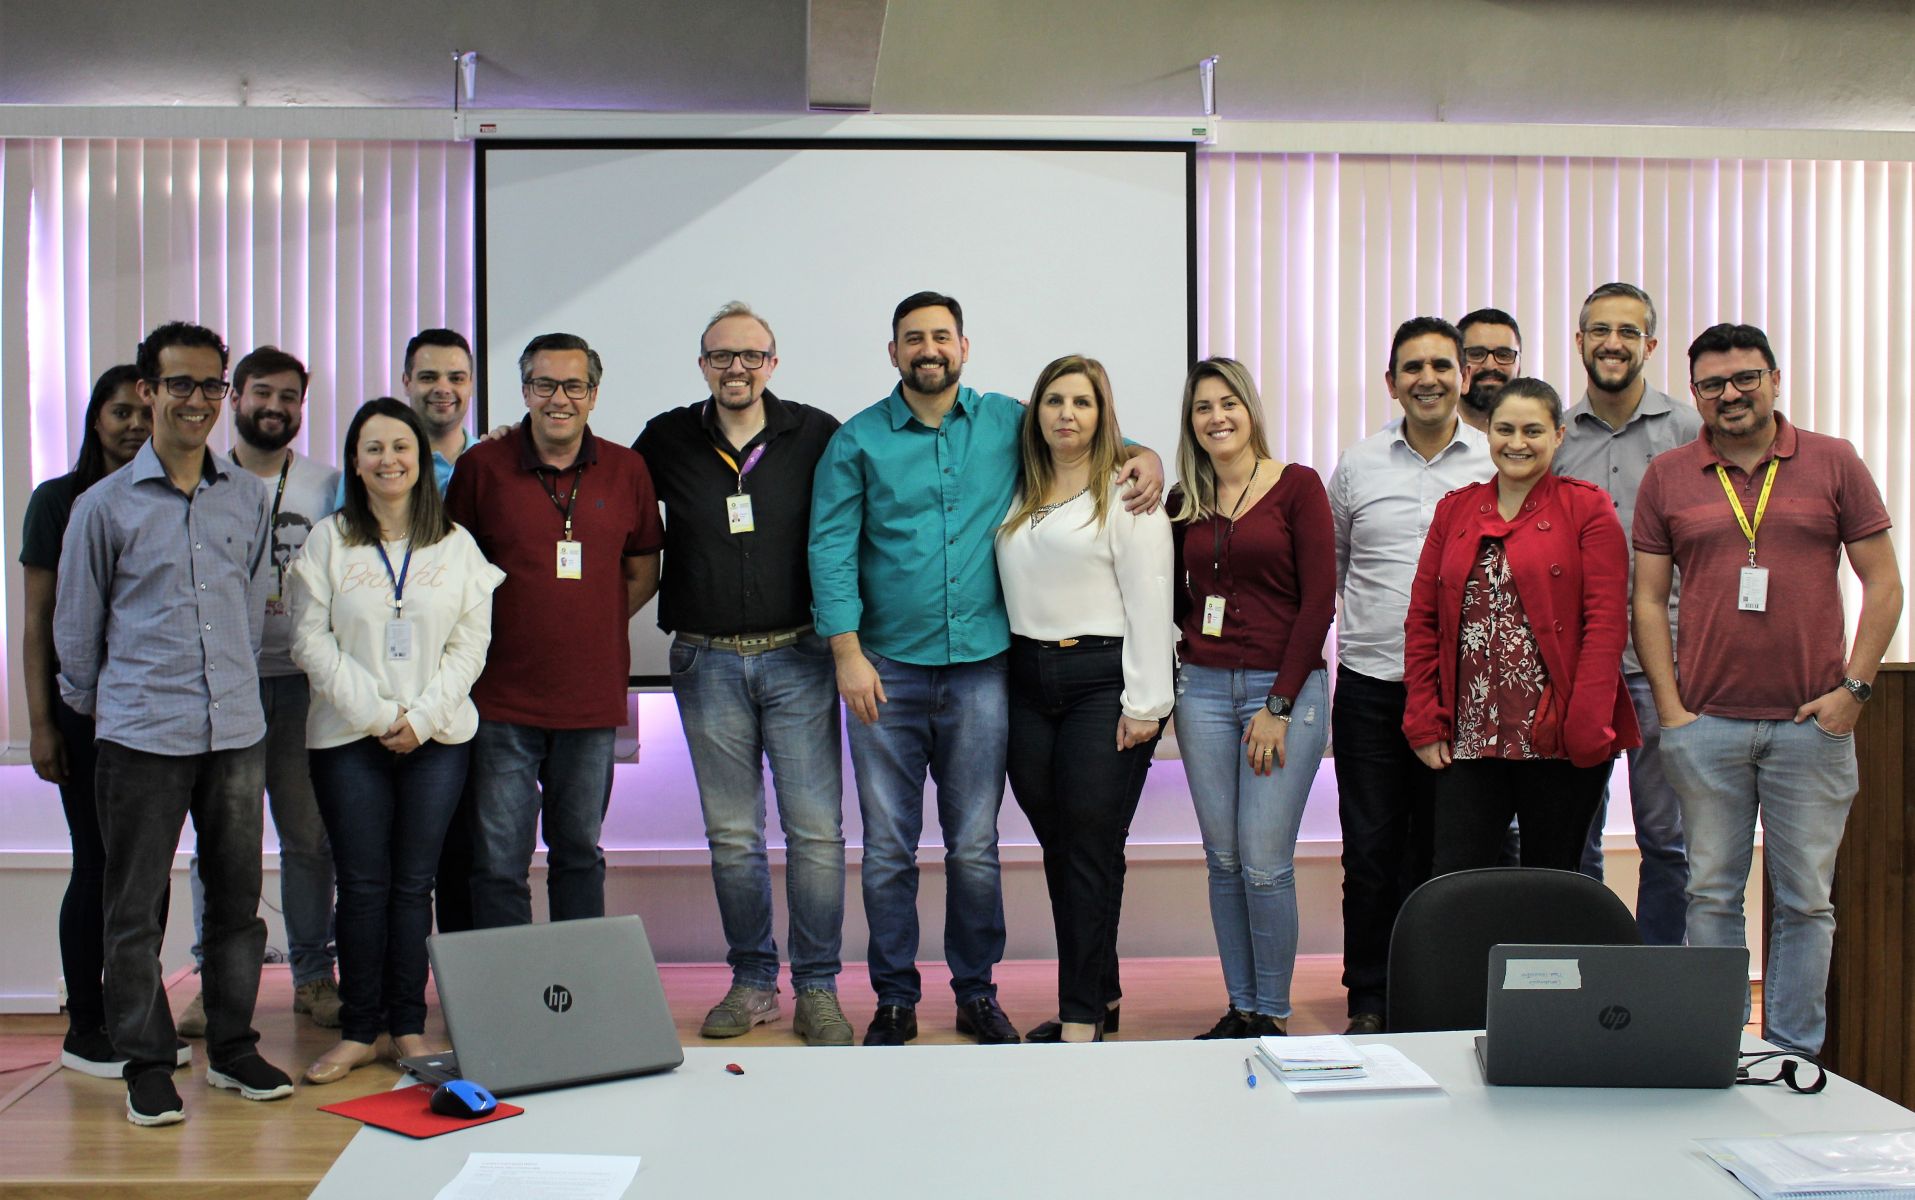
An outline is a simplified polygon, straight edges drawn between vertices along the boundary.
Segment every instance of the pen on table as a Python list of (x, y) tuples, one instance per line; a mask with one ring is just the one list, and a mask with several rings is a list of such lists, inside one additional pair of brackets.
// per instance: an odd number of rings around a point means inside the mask
[(1251, 1059), (1247, 1056), (1244, 1060), (1244, 1067), (1247, 1087), (1253, 1089), (1257, 1086), (1258, 1080)]

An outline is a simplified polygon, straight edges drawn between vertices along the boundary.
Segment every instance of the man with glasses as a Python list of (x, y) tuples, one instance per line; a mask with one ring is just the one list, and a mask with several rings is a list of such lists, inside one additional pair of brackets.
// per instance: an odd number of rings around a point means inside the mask
[(660, 628), (677, 634), (670, 656), (672, 684), (699, 789), (733, 984), (700, 1027), (705, 1038), (734, 1037), (778, 1016), (779, 957), (773, 931), (772, 883), (765, 838), (764, 763), (770, 762), (784, 842), (795, 1032), (810, 1045), (850, 1045), (853, 1033), (837, 1001), (845, 886), (840, 729), (832, 654), (813, 628), (807, 546), (813, 472), (839, 422), (821, 410), (782, 399), (767, 389), (779, 361), (772, 329), (751, 307), (735, 301), (719, 309), (701, 334), (698, 363), (709, 390), (706, 400), (655, 416), (635, 444), (651, 472), (667, 518), (658, 618)]
[(1462, 336), (1464, 361), (1469, 370), (1469, 385), (1461, 395), (1458, 414), (1465, 423), (1479, 431), (1486, 431), (1490, 407), (1494, 397), (1509, 379), (1520, 374), (1521, 336), (1516, 320), (1506, 312), (1493, 308), (1480, 308), (1465, 315), (1456, 326)]
[(185, 1111), (169, 1076), (176, 1061), (176, 1035), (161, 981), (162, 911), (173, 859), (187, 814), (196, 826), (206, 901), (203, 946), (209, 1084), (264, 1101), (291, 1094), (289, 1077), (259, 1056), (252, 1020), (267, 931), (259, 915), (265, 736), (257, 663), (271, 578), (269, 489), (251, 473), (205, 448), (226, 396), (227, 349), (215, 332), (175, 321), (153, 331), (137, 350), (138, 392), (153, 407), (153, 436), (128, 466), (89, 489), (76, 503), (63, 545), (54, 624), (62, 697), (76, 711), (93, 717), (98, 738), (96, 784), (105, 855), (106, 1020), (115, 1053), (126, 1059), (127, 1119), (142, 1127), (180, 1122)]
[[(1575, 342), (1587, 375), (1585, 397), (1565, 415), (1566, 435), (1554, 458), (1554, 472), (1597, 484), (1609, 492), (1625, 529), (1632, 527), (1640, 486), (1653, 458), (1695, 440), (1701, 421), (1692, 405), (1680, 403), (1650, 385), (1643, 369), (1657, 347), (1657, 313), (1651, 296), (1634, 284), (1610, 281), (1592, 290), (1581, 308)], [(1625, 648), (1623, 666), (1643, 742), (1628, 752), (1631, 808), (1640, 861), (1636, 910), (1639, 930), (1646, 945), (1680, 945), (1685, 937), (1687, 868), (1679, 801), (1663, 770), (1656, 705), (1632, 640)], [(1604, 877), (1602, 840), (1608, 800), (1607, 789), (1592, 820), (1581, 871), (1600, 881)], [(1681, 582), (1671, 578), (1671, 622)]]
[(505, 436), (471, 446), (459, 459), (445, 497), (448, 512), (508, 576), (493, 596), (493, 632), (487, 663), (471, 694), (481, 717), (473, 758), (472, 919), (479, 929), (531, 922), (529, 870), (538, 828), (547, 846), (548, 913), (553, 921), (604, 915), (604, 859), (598, 840), (612, 785), (615, 729), (626, 720), (630, 618), (655, 592), (663, 534), (648, 470), (636, 452), (596, 438), (587, 427), (602, 376), (600, 356), (578, 335), (554, 333), (532, 338), (518, 360), (527, 417)]
[[(1858, 780), (1852, 732), (1902, 611), (1903, 591), (1886, 509), (1870, 473), (1847, 441), (1800, 429), (1775, 410), (1781, 376), (1765, 333), (1750, 325), (1719, 324), (1703, 332), (1689, 347), (1691, 389), (1703, 423), (1700, 437), (1655, 459), (1642, 480), (1635, 513), (1634, 639), (1660, 717), (1662, 762), (1680, 797), (1690, 868), (1687, 937), (1691, 945), (1744, 945), (1743, 901), (1759, 813), (1774, 904), (1764, 978), (1764, 1037), (1784, 1049), (1818, 1053), (1825, 1034), (1827, 981), (1834, 926), (1830, 892), (1836, 856)], [(1854, 644), (1844, 653), (1844, 614), (1837, 569), (1844, 549), (1863, 590)], [(1675, 569), (1682, 574), (1683, 594), (1672, 648), (1667, 606)]]
[(1338, 669), (1331, 715), (1343, 850), (1344, 981), (1352, 1035), (1377, 1033), (1384, 1027), (1389, 939), (1401, 903), (1431, 871), (1434, 773), (1420, 762), (1403, 734), (1405, 624), (1412, 580), (1437, 502), (1450, 491), (1491, 475), (1486, 436), (1459, 419), (1456, 408), (1470, 377), (1460, 332), (1439, 317), (1416, 317), (1398, 326), (1383, 379), (1404, 416), (1344, 452), (1328, 486), (1335, 536), (1339, 598)]

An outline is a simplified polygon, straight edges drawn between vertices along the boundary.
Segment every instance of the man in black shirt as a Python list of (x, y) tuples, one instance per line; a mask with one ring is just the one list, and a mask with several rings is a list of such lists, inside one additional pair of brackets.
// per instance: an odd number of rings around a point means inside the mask
[(733, 984), (704, 1020), (702, 1035), (731, 1038), (778, 1017), (778, 954), (772, 930), (772, 896), (764, 830), (763, 761), (769, 759), (786, 847), (794, 1030), (810, 1045), (850, 1045), (853, 1033), (837, 1002), (845, 881), (839, 712), (833, 654), (812, 629), (807, 547), (813, 470), (839, 422), (820, 410), (780, 399), (766, 389), (778, 361), (770, 326), (742, 302), (721, 308), (701, 335), (699, 364), (711, 392), (707, 400), (654, 417), (633, 446), (644, 457), (666, 514), (666, 537), (659, 597), (659, 627), (677, 635), (669, 656), (672, 681), (700, 792)]

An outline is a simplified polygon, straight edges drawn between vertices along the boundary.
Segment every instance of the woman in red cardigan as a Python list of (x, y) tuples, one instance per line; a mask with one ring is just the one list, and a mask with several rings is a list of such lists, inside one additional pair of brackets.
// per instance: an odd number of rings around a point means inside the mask
[(1512, 815), (1520, 823), (1523, 865), (1574, 871), (1615, 756), (1640, 742), (1620, 664), (1628, 629), (1628, 548), (1611, 497), (1593, 484), (1551, 475), (1551, 464), (1564, 435), (1560, 397), (1548, 383), (1517, 377), (1499, 390), (1489, 417), (1489, 445), (1497, 477), (1453, 492), (1438, 503), (1419, 561), (1406, 622), (1404, 733), (1421, 760), (1437, 772), (1434, 874), (1495, 865)]

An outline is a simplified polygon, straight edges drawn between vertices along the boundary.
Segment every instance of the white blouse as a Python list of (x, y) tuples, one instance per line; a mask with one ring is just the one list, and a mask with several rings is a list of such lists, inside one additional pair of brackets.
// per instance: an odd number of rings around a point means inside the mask
[(1136, 720), (1162, 719), (1173, 706), (1173, 544), (1168, 518), (1162, 509), (1139, 517), (1124, 512), (1119, 486), (1113, 483), (1108, 515), (1101, 529), (1096, 523), (1094, 502), (1087, 491), (1053, 510), (1033, 528), (1028, 521), (997, 535), (996, 556), (1012, 632), (1030, 638), (1052, 642), (1082, 636), (1122, 637), (1123, 688), (1121, 703), (1124, 713)]
[(294, 620), (292, 657), (309, 679), (312, 695), (306, 737), (310, 749), (330, 748), (386, 732), (403, 708), (419, 740), (457, 744), (473, 738), (479, 718), (469, 693), (484, 665), (491, 634), (492, 594), (506, 574), (487, 560), (462, 526), (433, 545), (414, 552), (406, 568), (406, 540), (384, 543), (393, 570), (405, 570), (403, 616), (411, 625), (410, 656), (394, 662), (387, 654), (388, 623), (393, 620), (392, 581), (376, 547), (346, 544), (338, 515), (317, 525), (289, 570)]

